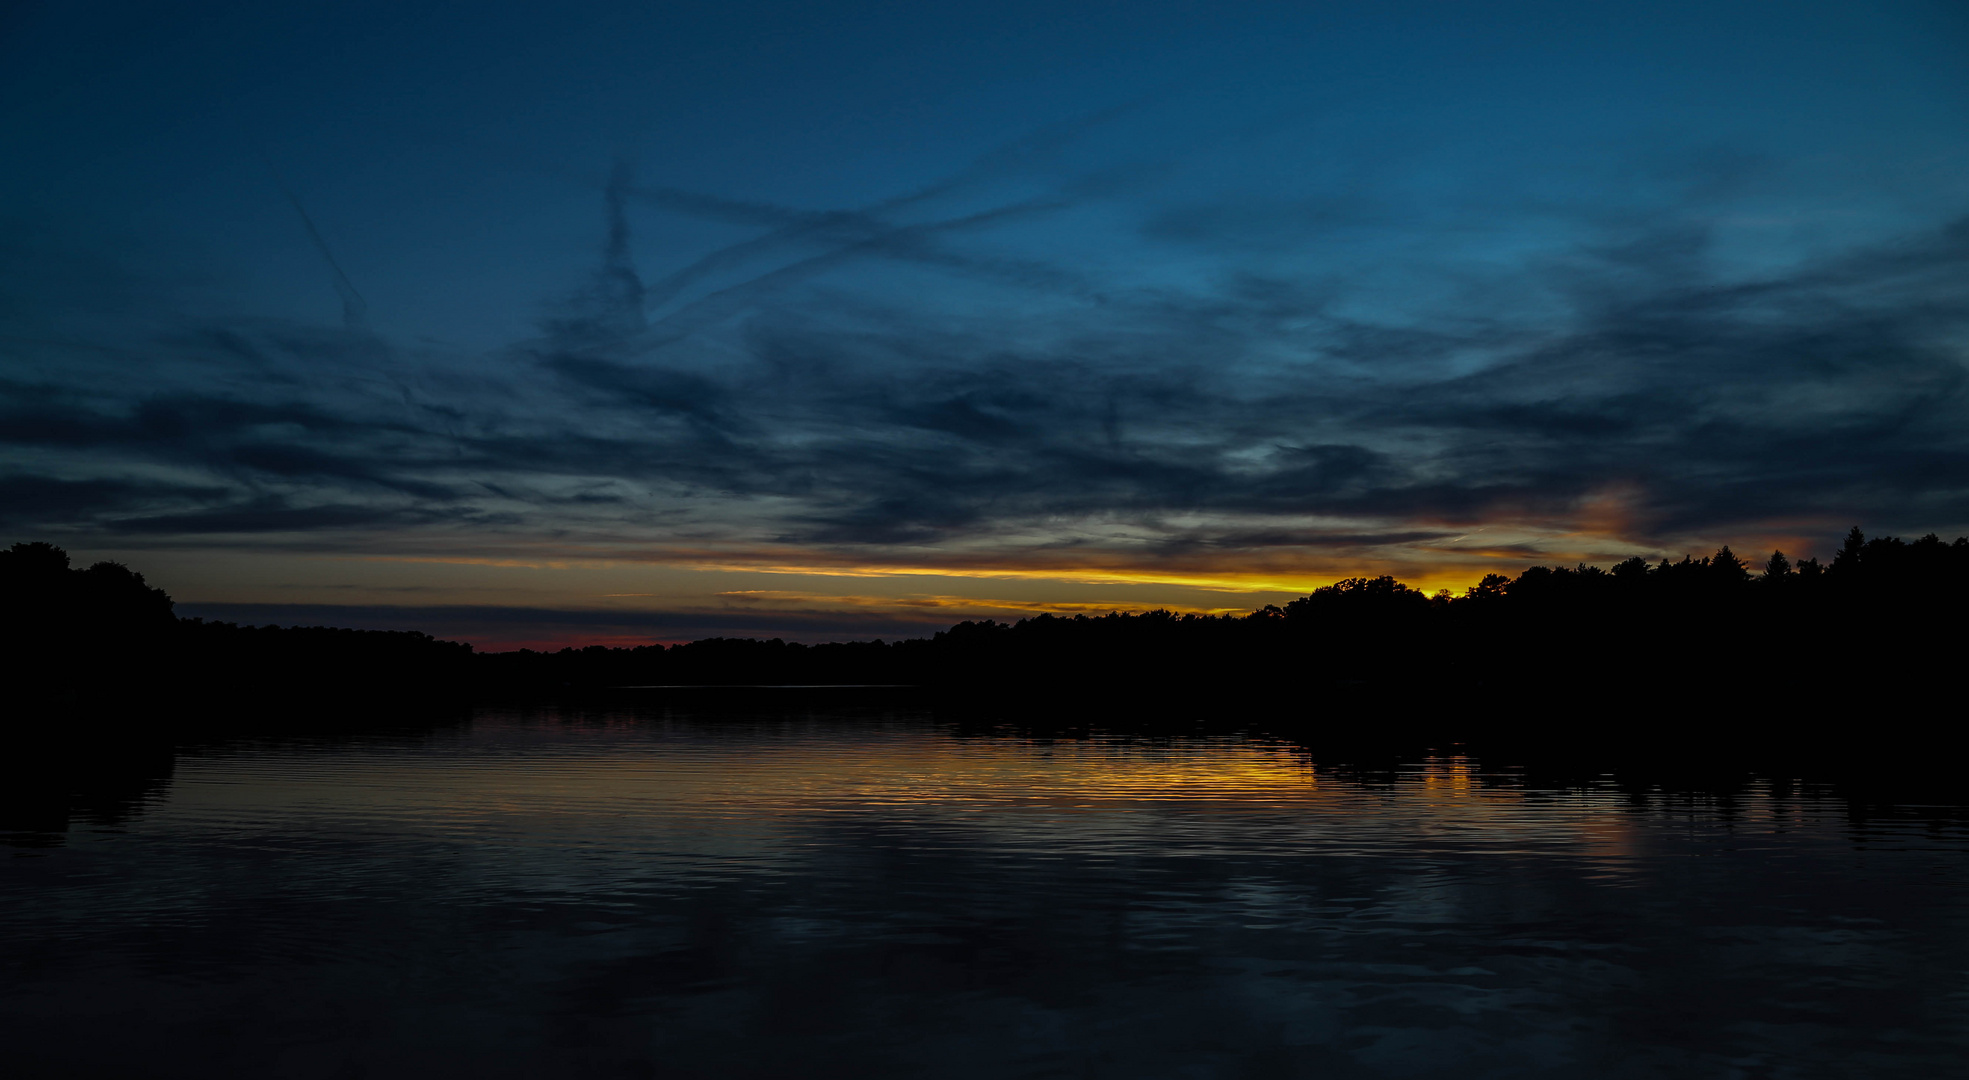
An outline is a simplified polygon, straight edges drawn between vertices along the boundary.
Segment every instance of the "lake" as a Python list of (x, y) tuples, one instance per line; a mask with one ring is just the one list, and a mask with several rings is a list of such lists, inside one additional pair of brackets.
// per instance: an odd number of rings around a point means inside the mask
[(1126, 736), (1045, 737), (1027, 729), (960, 724), (908, 705), (760, 696), (709, 712), (685, 697), (643, 707), (491, 709), (439, 728), (332, 738), (216, 742), (186, 749), (124, 805), (13, 829), (0, 853), (0, 1028), (14, 1075), (364, 1077), (453, 1075), (535, 1077), (1931, 1077), (1959, 1072), (1969, 1052), (1969, 830), (1953, 806), (1858, 806), (1830, 789), (1761, 776), (1724, 791), (1667, 791), (1590, 775), (1558, 785), (1445, 748), (1365, 769), (1286, 741), (1241, 734)]

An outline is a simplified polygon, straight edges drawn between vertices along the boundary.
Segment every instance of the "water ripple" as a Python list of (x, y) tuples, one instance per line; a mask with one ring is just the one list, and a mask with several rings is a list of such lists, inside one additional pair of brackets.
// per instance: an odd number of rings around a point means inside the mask
[(585, 715), (484, 711), (470, 725), (423, 735), (239, 745), (180, 756), (166, 790), (120, 823), (72, 826), (64, 846), (5, 861), (0, 880), (0, 1031), (47, 1071), (283, 1075), (620, 1075), (653, 1068), (675, 1075), (1197, 1076), (1285, 1075), (1933, 1076), (1964, 1059), (1969, 993), (1969, 836), (1950, 814), (1857, 817), (1841, 800), (1754, 784), (1727, 797), (1635, 791), (1604, 781), (1543, 790), (1453, 756), (1417, 760), (1376, 779), (1348, 777), (1293, 746), (1257, 739), (1053, 739), (964, 733), (926, 718)]

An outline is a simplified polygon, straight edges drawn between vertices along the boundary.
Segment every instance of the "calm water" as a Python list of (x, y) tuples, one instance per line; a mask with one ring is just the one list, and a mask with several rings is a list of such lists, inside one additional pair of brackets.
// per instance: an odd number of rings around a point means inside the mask
[(1610, 783), (1543, 792), (1451, 756), (1413, 761), (1384, 782), (1362, 783), (1289, 745), (1241, 738), (1043, 740), (856, 710), (789, 715), (753, 718), (483, 711), (468, 724), (419, 735), (236, 746), (186, 755), (133, 814), (0, 847), (0, 1037), (25, 1075), (356, 1076), (1764, 1077), (1959, 1076), (1969, 1052), (1969, 833), (1944, 813), (1855, 818), (1841, 799), (1756, 785), (1730, 798), (1621, 792)]

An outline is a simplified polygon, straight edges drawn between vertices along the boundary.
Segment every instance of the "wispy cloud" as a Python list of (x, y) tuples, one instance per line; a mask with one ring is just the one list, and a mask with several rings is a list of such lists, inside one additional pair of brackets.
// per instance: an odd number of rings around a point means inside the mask
[(945, 620), (992, 615), (1019, 617), (1040, 614), (1071, 615), (1099, 615), (1117, 611), (1134, 612), (1159, 608), (1183, 614), (1241, 614), (1249, 610), (1248, 606), (1203, 607), (1161, 604), (1124, 604), (1078, 601), (1007, 600), (983, 597), (927, 594), (877, 595), (853, 594), (826, 594), (795, 590), (731, 590), (715, 594), (719, 599), (742, 606), (770, 605), (776, 610), (807, 610), (884, 611), (900, 613), (934, 613)]
[[(306, 544), (337, 550), (436, 558), (615, 558), (818, 574), (1037, 574), (1091, 581), (1172, 581), (1218, 589), (1296, 587), (1349, 572), (1464, 573), (1498, 559), (1611, 557), (1744, 536), (1830, 537), (1857, 520), (1890, 529), (1969, 526), (1969, 411), (1962, 346), (1969, 321), (1969, 219), (1754, 270), (1721, 259), (1701, 213), (1582, 217), (1562, 241), (1522, 251), (1416, 308), (1368, 304), (1336, 278), (1270, 268), (1146, 283), (1018, 250), (995, 231), (1094, 208), (1099, 199), (1069, 192), (918, 214), (1002, 171), (990, 162), (909, 195), (852, 210), (807, 212), (641, 186), (623, 166), (605, 190), (605, 235), (592, 280), (550, 305), (535, 336), (480, 358), (433, 358), (372, 336), (266, 320), (195, 320), (119, 347), (147, 372), (122, 386), (64, 366), (61, 348), (9, 338), (0, 393), (0, 485), (9, 526), (156, 541)], [(1237, 258), (1268, 222), (1304, 233), (1368, 213), (1351, 203), (1173, 207), (1116, 200), (1099, 212), (1136, 215), (1140, 243), (1209, 246)], [(647, 284), (633, 261), (630, 208), (640, 199), (765, 229)], [(967, 292), (922, 294), (846, 272), (867, 260), (900, 262), (910, 274), (960, 270)], [(1038, 157), (1073, 132), (1034, 139)], [(964, 599), (925, 594), (926, 610)]]

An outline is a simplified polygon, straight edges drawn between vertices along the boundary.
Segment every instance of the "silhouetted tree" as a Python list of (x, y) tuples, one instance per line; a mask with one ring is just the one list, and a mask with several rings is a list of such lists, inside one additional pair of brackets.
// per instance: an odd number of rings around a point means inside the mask
[(1651, 569), (1645, 557), (1635, 556), (1619, 562), (1612, 568), (1611, 573), (1614, 578), (1625, 583), (1644, 583)]
[(1793, 571), (1790, 561), (1781, 550), (1774, 550), (1767, 563), (1762, 576), (1766, 580), (1782, 580), (1791, 576)]
[(1866, 539), (1860, 528), (1856, 525), (1850, 531), (1828, 569), (1834, 571), (1854, 572), (1858, 570), (1866, 548)]
[(1717, 551), (1709, 560), (1709, 570), (1716, 579), (1729, 586), (1750, 580), (1749, 567), (1732, 552), (1731, 548), (1726, 544)]

